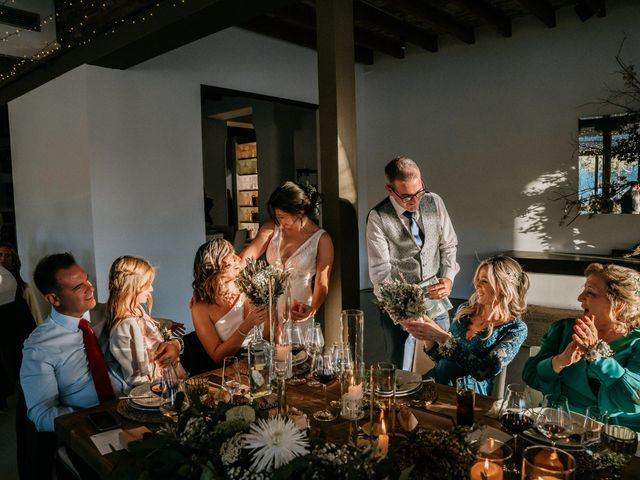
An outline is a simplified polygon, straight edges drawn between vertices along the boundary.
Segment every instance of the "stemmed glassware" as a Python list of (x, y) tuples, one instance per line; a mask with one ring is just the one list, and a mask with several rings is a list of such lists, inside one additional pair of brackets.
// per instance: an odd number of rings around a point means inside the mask
[(506, 394), (500, 412), (500, 420), (503, 428), (514, 436), (514, 450), (518, 453), (518, 438), (521, 433), (533, 426), (534, 421), (531, 415), (531, 411), (528, 407), (525, 387), (520, 384), (509, 384), (506, 389)]
[[(332, 363), (338, 377), (343, 381), (346, 375), (353, 367), (352, 357), (349, 345), (343, 344), (336, 343), (332, 346), (331, 355)], [(341, 408), (342, 405), (340, 400), (332, 400), (330, 403), (331, 407), (336, 408)]]
[(566, 438), (570, 436), (573, 430), (573, 424), (571, 414), (568, 405), (568, 400), (565, 396), (552, 394), (549, 394), (544, 396), (543, 406), (536, 418), (536, 428), (551, 441), (553, 447), (558, 440)]
[[(323, 351), (324, 345), (324, 338), (320, 324), (314, 321), (312, 325), (308, 330), (305, 342), (305, 348), (312, 357), (312, 366), (316, 356), (318, 356)], [(319, 387), (321, 384), (317, 381), (313, 379), (313, 367), (309, 375), (311, 379), (307, 383), (308, 386), (315, 387)]]
[(598, 406), (589, 406), (586, 410), (583, 425), (582, 443), (585, 449), (585, 452), (591, 460), (592, 467), (592, 471), (595, 471), (596, 467), (596, 451), (600, 450), (601, 438), (601, 434), (605, 426), (608, 422), (608, 415), (606, 410)]
[(312, 364), (312, 370), (313, 378), (323, 386), (325, 402), (325, 408), (322, 410), (316, 411), (313, 415), (316, 420), (321, 421), (331, 421), (337, 417), (329, 410), (329, 406), (327, 392), (327, 384), (331, 382), (336, 376), (336, 371), (332, 363), (331, 356), (329, 355), (318, 354), (314, 356)]
[[(291, 337), (287, 339), (289, 344), (291, 345), (292, 354), (294, 361), (297, 355), (305, 349), (305, 342), (303, 328), (300, 324), (293, 322), (290, 328), (286, 330), (287, 334)], [(297, 385), (304, 384), (306, 381), (305, 377), (295, 374), (286, 382), (291, 385)]]

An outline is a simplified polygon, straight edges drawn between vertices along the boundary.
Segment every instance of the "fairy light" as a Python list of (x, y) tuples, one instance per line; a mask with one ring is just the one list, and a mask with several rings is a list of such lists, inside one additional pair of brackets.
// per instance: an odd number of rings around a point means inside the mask
[[(94, 38), (116, 34), (120, 27), (143, 24), (154, 17), (154, 10), (169, 5), (173, 8), (180, 8), (187, 3), (187, 0), (182, 0), (178, 2), (174, 1), (165, 5), (158, 2), (142, 9), (142, 11), (127, 18), (122, 18), (114, 20), (112, 25), (104, 26), (102, 31), (98, 33), (96, 29), (92, 28), (90, 33), (86, 32), (86, 37), (76, 41), (66, 39), (62, 45), (55, 41), (49, 42), (34, 54), (18, 59), (11, 67), (10, 72), (0, 73), (0, 84), (21, 73), (27, 65), (31, 68), (32, 64), (38, 63), (55, 53), (60, 54), (61, 50), (67, 51), (75, 47), (87, 46)], [(108, 11), (111, 6), (106, 2), (84, 2), (84, 0), (63, 0), (62, 4), (63, 8), (67, 8), (87, 5), (91, 8), (101, 8)], [(85, 14), (78, 24), (69, 26), (62, 30), (60, 38), (65, 38), (67, 34), (81, 34), (86, 21), (91, 17)], [(0, 42), (7, 42), (14, 38), (19, 38), (23, 29), (17, 29), (13, 31), (5, 31), (4, 36), (0, 36)], [(43, 17), (40, 23), (41, 28), (53, 20), (60, 18), (60, 13), (56, 12)], [(9, 1), (14, 4), (16, 0), (0, 0), (0, 5), (5, 5)]]

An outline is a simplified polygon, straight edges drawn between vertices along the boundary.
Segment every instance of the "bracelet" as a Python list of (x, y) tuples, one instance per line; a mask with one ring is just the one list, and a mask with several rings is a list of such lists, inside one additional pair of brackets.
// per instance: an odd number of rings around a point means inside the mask
[(240, 327), (239, 327), (235, 330), (244, 338), (246, 338), (248, 336), (251, 330), (249, 330), (249, 332), (245, 333), (243, 333), (240, 329)]
[(176, 337), (171, 339), (173, 342), (173, 340), (177, 340), (179, 344), (179, 354), (182, 354), (184, 351), (184, 341), (183, 339), (179, 337)]
[(614, 353), (608, 344), (602, 340), (598, 340), (596, 344), (586, 349), (585, 349), (583, 357), (587, 363), (591, 363), (602, 358), (608, 358), (613, 357)]
[(443, 357), (448, 357), (456, 350), (458, 342), (456, 338), (451, 336), (442, 344), (438, 344), (438, 350), (439, 354)]

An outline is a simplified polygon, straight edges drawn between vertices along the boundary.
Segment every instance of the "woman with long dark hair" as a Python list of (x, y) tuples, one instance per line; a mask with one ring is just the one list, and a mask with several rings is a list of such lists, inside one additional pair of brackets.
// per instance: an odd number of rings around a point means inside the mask
[(268, 264), (277, 264), (291, 270), (289, 285), (289, 298), (284, 295), (278, 301), (278, 313), (284, 315), (287, 299), (291, 303), (290, 316), (295, 321), (304, 321), (312, 318), (327, 296), (334, 253), (333, 245), (329, 234), (318, 226), (317, 221), (321, 196), (313, 186), (301, 185), (291, 181), (287, 181), (276, 188), (268, 200), (268, 208), (271, 220), (261, 227), (256, 237), (239, 255), (244, 259), (251, 257), (258, 258), (265, 253)]

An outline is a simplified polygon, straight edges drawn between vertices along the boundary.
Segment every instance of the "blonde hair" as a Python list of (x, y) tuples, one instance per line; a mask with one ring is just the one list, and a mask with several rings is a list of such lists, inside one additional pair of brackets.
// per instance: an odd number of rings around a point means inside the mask
[[(151, 285), (155, 277), (155, 269), (146, 259), (134, 256), (121, 256), (113, 262), (109, 274), (109, 296), (106, 309), (107, 321), (107, 327), (110, 329), (117, 325), (120, 321), (129, 316), (138, 309), (137, 296)], [(149, 294), (148, 305), (148, 311), (150, 314), (153, 301)]]
[[(478, 266), (475, 272), (473, 281), (474, 286), (478, 280), (481, 268), (485, 267), (489, 283), (493, 289), (496, 297), (488, 318), (490, 322), (487, 337), (492, 335), (494, 326), (505, 323), (524, 314), (527, 308), (526, 296), (529, 285), (528, 275), (524, 272), (518, 262), (507, 256), (499, 255), (483, 260)], [(482, 307), (478, 302), (477, 290), (473, 292), (467, 304), (459, 309), (453, 320), (458, 320), (465, 316), (479, 315)]]
[(217, 304), (219, 299), (224, 295), (226, 288), (220, 276), (225, 271), (225, 267), (222, 262), (230, 254), (235, 252), (231, 243), (223, 239), (214, 239), (200, 246), (196, 253), (193, 268), (193, 275), (194, 279), (192, 285), (195, 297), (197, 301), (202, 301), (208, 304)]
[[(613, 321), (620, 326), (619, 330), (629, 331), (633, 328), (640, 326), (640, 273), (633, 269), (612, 264), (603, 265), (599, 263), (592, 263), (586, 267), (584, 274), (586, 278), (591, 275), (597, 275), (604, 281), (607, 287), (607, 297), (611, 303), (611, 310), (610, 315)], [(615, 311), (621, 304), (625, 304), (620, 313), (616, 314)]]

